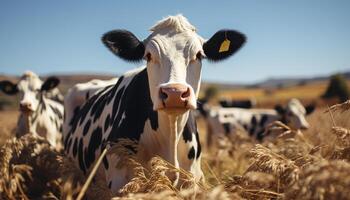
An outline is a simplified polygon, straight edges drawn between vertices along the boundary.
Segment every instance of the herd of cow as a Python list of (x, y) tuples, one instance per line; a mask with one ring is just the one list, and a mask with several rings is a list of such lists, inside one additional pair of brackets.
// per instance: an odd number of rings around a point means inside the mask
[[(265, 134), (265, 129), (268, 124), (277, 120), (281, 121), (296, 129), (309, 128), (305, 116), (313, 111), (313, 106), (304, 107), (297, 99), (292, 99), (285, 107), (276, 105), (276, 109), (259, 109), (251, 108), (255, 102), (247, 102), (240, 105), (221, 101), (221, 107), (213, 107), (202, 101), (197, 100), (200, 86), (202, 59), (207, 59), (215, 62), (223, 60), (229, 57), (239, 50), (246, 40), (245, 36), (237, 31), (229, 30), (221, 30), (214, 34), (209, 40), (205, 40), (196, 33), (196, 29), (181, 14), (163, 19), (150, 29), (152, 33), (144, 40), (140, 40), (130, 32), (125, 30), (114, 30), (103, 35), (102, 40), (106, 47), (119, 57), (127, 61), (135, 62), (143, 59), (147, 62), (146, 66), (138, 68), (110, 81), (95, 80), (74, 85), (63, 98), (57, 87), (59, 80), (54, 77), (47, 78), (44, 82), (35, 74), (31, 72), (25, 72), (17, 84), (7, 81), (0, 81), (0, 90), (9, 95), (19, 94), (21, 100), (19, 104), (21, 113), (19, 117), (16, 135), (20, 136), (29, 132), (46, 138), (48, 142), (58, 150), (64, 148), (64, 152), (75, 161), (78, 167), (86, 174), (91, 170), (92, 166), (104, 149), (124, 138), (137, 141), (138, 148), (133, 150), (141, 163), (146, 164), (153, 156), (159, 156), (171, 163), (176, 167), (189, 171), (197, 181), (203, 180), (203, 173), (201, 169), (201, 146), (195, 118), (199, 113), (207, 120), (209, 135), (214, 136), (218, 134), (233, 134), (237, 128), (242, 128), (261, 141)], [(116, 163), (120, 162), (122, 158), (116, 154), (107, 154), (99, 169), (105, 177), (108, 186), (114, 194), (131, 179), (133, 169), (126, 167), (115, 167)], [(174, 185), (180, 185), (181, 180), (180, 174), (175, 174), (170, 177), (174, 181)]]

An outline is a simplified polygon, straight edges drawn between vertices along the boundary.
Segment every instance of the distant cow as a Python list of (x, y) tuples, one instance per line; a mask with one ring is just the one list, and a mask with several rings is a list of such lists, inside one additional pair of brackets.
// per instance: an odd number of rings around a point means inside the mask
[(263, 139), (265, 130), (267, 125), (275, 121), (280, 121), (284, 123), (294, 129), (307, 129), (309, 125), (305, 118), (305, 116), (313, 112), (314, 108), (314, 105), (310, 105), (305, 107), (301, 104), (299, 100), (295, 99), (291, 99), (288, 103), (286, 107), (278, 105), (273, 109), (253, 109), (231, 108), (210, 107), (204, 103), (205, 104), (199, 104), (199, 109), (207, 121), (208, 125), (209, 133), (208, 139), (209, 144), (213, 135), (224, 135), (233, 134), (238, 129), (243, 129), (252, 136), (257, 138), (260, 142)]
[[(199, 90), (202, 59), (207, 58), (214, 61), (219, 61), (229, 57), (237, 51), (245, 41), (245, 37), (241, 33), (230, 30), (222, 30), (218, 32), (207, 41), (203, 40), (196, 32), (194, 27), (182, 15), (169, 17), (159, 22), (151, 29), (152, 33), (149, 37), (142, 41), (130, 32), (125, 30), (117, 30), (106, 33), (102, 38), (103, 43), (117, 56), (127, 61), (135, 62), (143, 59), (147, 60), (147, 66), (128, 72), (119, 78), (117, 83), (106, 87), (89, 98), (75, 113), (70, 122), (69, 129), (64, 130), (64, 141), (65, 149), (69, 156), (74, 159), (84, 173), (88, 172), (105, 147), (107, 142), (111, 141), (118, 142), (121, 137), (137, 141), (139, 151), (135, 150), (137, 159), (142, 163), (146, 163), (154, 156), (159, 156), (171, 163), (177, 168), (181, 168), (190, 172), (197, 182), (204, 177), (200, 166), (201, 150), (198, 133), (192, 110), (196, 109), (196, 101)], [(104, 172), (107, 186), (115, 193), (130, 180), (133, 169), (123, 165), (123, 160), (121, 165), (115, 166), (121, 158), (116, 154), (107, 154), (100, 169)], [(179, 173), (168, 175), (175, 185), (180, 180)]]
[(59, 79), (52, 77), (47, 78), (45, 82), (42, 82), (38, 76), (32, 72), (25, 72), (16, 85), (11, 82), (6, 80), (0, 82), (0, 88), (5, 94), (12, 95), (19, 93), (20, 97), (19, 110), (20, 108), (20, 115), (17, 124), (16, 136), (19, 137), (29, 132), (35, 134), (39, 135), (47, 139), (51, 145), (58, 149), (60, 148), (62, 136), (63, 114), (63, 105), (58, 102), (62, 95), (56, 87), (59, 83)]
[(219, 101), (219, 103), (222, 107), (227, 108), (233, 107), (242, 108), (252, 108), (256, 106), (256, 101), (255, 99), (239, 100), (235, 100), (223, 99)]

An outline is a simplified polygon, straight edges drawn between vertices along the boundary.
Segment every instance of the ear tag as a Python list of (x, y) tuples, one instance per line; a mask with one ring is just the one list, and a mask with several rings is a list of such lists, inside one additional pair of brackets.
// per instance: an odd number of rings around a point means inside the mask
[(221, 44), (220, 46), (219, 53), (228, 51), (230, 46), (230, 43), (231, 41), (227, 39), (225, 39)]

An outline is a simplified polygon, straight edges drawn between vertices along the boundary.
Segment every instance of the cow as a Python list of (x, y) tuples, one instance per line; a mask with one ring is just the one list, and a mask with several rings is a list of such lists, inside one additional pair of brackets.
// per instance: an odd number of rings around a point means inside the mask
[(298, 99), (292, 98), (285, 107), (276, 104), (275, 109), (255, 109), (233, 108), (211, 107), (205, 103), (198, 104), (199, 110), (206, 120), (208, 127), (208, 134), (207, 141), (209, 146), (212, 140), (217, 136), (227, 136), (234, 133), (240, 129), (244, 130), (259, 141), (263, 140), (267, 126), (271, 123), (276, 121), (280, 121), (291, 127), (293, 129), (306, 129), (310, 127), (304, 116), (311, 114), (314, 110), (315, 106), (311, 104), (305, 107), (301, 103)]
[(0, 81), (0, 90), (9, 95), (14, 95), (19, 93), (20, 99), (19, 106), (20, 114), (17, 123), (16, 136), (20, 137), (25, 134), (29, 133), (46, 138), (51, 145), (59, 151), (62, 147), (62, 136), (63, 114), (63, 106), (59, 101), (62, 95), (56, 87), (60, 82), (58, 78), (52, 76), (47, 78), (44, 82), (33, 72), (28, 71), (23, 74), (17, 84), (15, 84), (7, 80)]
[(223, 99), (219, 101), (220, 106), (226, 108), (232, 107), (243, 108), (252, 108), (256, 106), (256, 100), (254, 99), (239, 100), (235, 100)]
[[(118, 144), (123, 139), (129, 139), (137, 142), (137, 149), (132, 148), (138, 161), (145, 164), (154, 156), (159, 156), (173, 165), (177, 168), (181, 168), (190, 172), (196, 181), (204, 180), (200, 162), (201, 156), (201, 146), (195, 120), (192, 113), (196, 108), (196, 100), (198, 96), (200, 86), (202, 59), (206, 58), (212, 61), (224, 60), (234, 54), (245, 42), (245, 36), (237, 31), (224, 29), (219, 31), (206, 41), (196, 33), (195, 27), (189, 23), (187, 19), (181, 15), (166, 17), (151, 28), (151, 33), (145, 40), (141, 41), (129, 31), (123, 30), (114, 30), (103, 35), (102, 40), (106, 47), (121, 59), (133, 62), (145, 60), (147, 65), (130, 71), (119, 77), (117, 83), (106, 87), (91, 97), (74, 113), (68, 129), (64, 131), (64, 144), (66, 152), (85, 174), (90, 171), (94, 162), (100, 155), (102, 151), (111, 142)], [(117, 154), (107, 154), (99, 170), (105, 174), (106, 184), (114, 194), (130, 180), (133, 169), (122, 164), (115, 167), (120, 158)], [(179, 174), (168, 175), (174, 186), (179, 185)]]

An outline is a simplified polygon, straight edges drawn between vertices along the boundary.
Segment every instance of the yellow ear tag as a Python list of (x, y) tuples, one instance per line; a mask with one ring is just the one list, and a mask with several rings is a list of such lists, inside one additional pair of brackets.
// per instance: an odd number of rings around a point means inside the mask
[(226, 39), (221, 43), (219, 51), (219, 53), (228, 51), (230, 46), (230, 40)]

